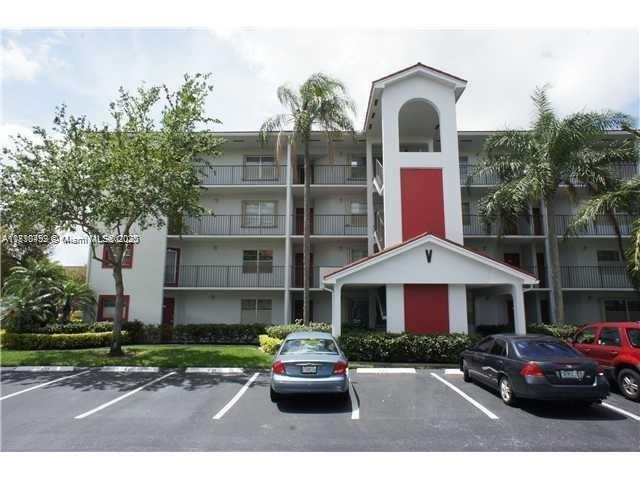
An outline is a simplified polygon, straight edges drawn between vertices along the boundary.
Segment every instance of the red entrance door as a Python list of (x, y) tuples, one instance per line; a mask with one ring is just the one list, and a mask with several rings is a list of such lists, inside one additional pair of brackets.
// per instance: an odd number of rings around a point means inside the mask
[(163, 301), (161, 337), (162, 341), (170, 341), (172, 338), (172, 333), (174, 321), (175, 299), (170, 297), (165, 297)]
[[(304, 208), (296, 208), (295, 223), (295, 235), (304, 235)], [(309, 208), (310, 216), (310, 234), (313, 235), (314, 233), (314, 212), (313, 208)]]
[[(303, 288), (304, 257), (302, 253), (296, 253), (295, 258), (294, 275), (293, 284), (294, 288)], [(309, 282), (310, 288), (314, 287), (313, 276), (313, 252), (310, 255), (310, 261)]]

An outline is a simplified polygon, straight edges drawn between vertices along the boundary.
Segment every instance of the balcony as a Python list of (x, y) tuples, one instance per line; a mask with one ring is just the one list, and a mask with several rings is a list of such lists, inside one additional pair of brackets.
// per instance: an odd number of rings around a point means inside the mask
[(537, 215), (526, 215), (518, 217), (517, 221), (513, 223), (505, 224), (500, 225), (494, 222), (487, 222), (482, 215), (463, 215), (463, 232), (465, 236), (496, 236), (499, 234), (505, 236), (536, 236), (543, 235), (541, 217)]
[(622, 265), (602, 265), (598, 266), (561, 266), (561, 276), (563, 288), (606, 289), (631, 289), (633, 288), (626, 271), (626, 266)]
[(284, 185), (286, 182), (286, 165), (201, 165), (195, 167), (202, 186), (234, 185)]
[[(312, 165), (311, 169), (312, 173), (310, 183), (314, 185), (366, 185), (366, 166), (357, 166), (346, 164), (344, 165)], [(304, 166), (300, 165), (295, 173), (294, 184), (304, 184), (305, 178), (305, 171)]]
[(183, 219), (182, 229), (177, 222), (170, 222), (169, 227), (169, 235), (179, 235), (181, 230), (183, 235), (219, 235), (223, 236), (227, 235), (232, 236), (276, 236), (285, 234), (285, 215), (206, 215), (198, 217), (187, 217)]
[[(616, 232), (610, 217), (606, 215), (599, 215), (594, 222), (590, 222), (575, 232), (570, 235), (574, 236), (616, 236)], [(631, 216), (623, 214), (615, 214), (614, 217), (618, 224), (622, 236), (627, 236), (631, 235), (633, 219)], [(558, 235), (564, 235), (567, 231), (569, 227), (576, 217), (575, 215), (556, 215), (555, 220), (556, 231)]]
[[(328, 271), (339, 268), (339, 266), (312, 266), (311, 268), (309, 280), (309, 288), (322, 288), (322, 276)], [(303, 288), (304, 276), (304, 271), (303, 266), (300, 265), (291, 267), (291, 288)]]
[[(324, 235), (329, 236), (367, 236), (367, 219), (366, 215), (356, 215), (346, 214), (336, 215), (332, 214), (328, 215), (316, 215), (314, 214), (311, 219), (311, 235), (320, 236)], [(304, 215), (294, 215), (294, 235), (303, 235), (304, 231)]]
[(218, 265), (180, 265), (176, 276), (175, 266), (166, 266), (165, 271), (165, 286), (169, 287), (192, 288), (284, 288), (284, 266), (262, 265), (258, 266), (254, 265), (234, 265), (230, 266)]

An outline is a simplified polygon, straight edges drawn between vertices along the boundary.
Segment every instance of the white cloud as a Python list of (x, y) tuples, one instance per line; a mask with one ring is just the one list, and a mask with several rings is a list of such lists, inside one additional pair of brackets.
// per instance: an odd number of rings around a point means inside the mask
[(28, 127), (22, 125), (14, 124), (4, 123), (0, 125), (0, 148), (8, 146), (11, 144), (11, 137), (14, 137), (18, 135), (22, 135), (28, 137), (33, 137), (32, 129)]
[(11, 79), (29, 81), (33, 80), (41, 69), (41, 65), (29, 54), (29, 52), (10, 40), (0, 46), (0, 55), (1, 61), (0, 78), (5, 79)]

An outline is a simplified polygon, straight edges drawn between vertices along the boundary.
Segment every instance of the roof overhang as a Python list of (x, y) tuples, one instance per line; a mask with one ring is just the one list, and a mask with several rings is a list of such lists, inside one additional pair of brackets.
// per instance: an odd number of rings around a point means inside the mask
[[(425, 233), (342, 267), (326, 274), (323, 280), (325, 285), (330, 286), (338, 283), (372, 283), (376, 284), (391, 283), (446, 283), (486, 285), (512, 283), (521, 283), (527, 285), (534, 285), (540, 283), (534, 275), (459, 244), (432, 234)], [(430, 246), (434, 248), (432, 255), (439, 251), (437, 261), (434, 256), (432, 267), (427, 266), (432, 263), (432, 258), (424, 256), (422, 250)], [(362, 281), (362, 273), (367, 269), (372, 269), (372, 282)], [(380, 275), (380, 268), (373, 269), (385, 263), (391, 267), (387, 275)], [(400, 260), (404, 255), (408, 261), (404, 261), (405, 268)], [(421, 263), (425, 265), (424, 269), (419, 268)], [(438, 266), (436, 261), (444, 262)]]

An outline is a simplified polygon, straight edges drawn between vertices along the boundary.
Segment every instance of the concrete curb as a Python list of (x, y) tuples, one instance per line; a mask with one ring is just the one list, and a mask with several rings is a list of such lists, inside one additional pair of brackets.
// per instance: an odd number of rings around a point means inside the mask
[(73, 366), (21, 366), (17, 367), (14, 367), (13, 370), (19, 372), (69, 372), (73, 371), (77, 368)]
[(106, 366), (100, 368), (100, 371), (105, 372), (128, 373), (155, 373), (159, 372), (159, 367), (147, 367), (125, 366)]
[(373, 368), (357, 368), (356, 371), (358, 373), (383, 374), (416, 374), (416, 368), (391, 367), (379, 368), (375, 367)]

